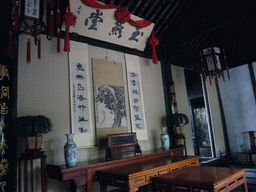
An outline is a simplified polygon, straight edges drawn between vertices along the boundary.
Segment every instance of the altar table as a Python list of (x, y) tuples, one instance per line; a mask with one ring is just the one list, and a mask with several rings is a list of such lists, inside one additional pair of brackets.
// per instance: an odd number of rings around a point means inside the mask
[[(116, 160), (110, 161), (106, 161), (105, 158), (96, 159), (82, 162), (78, 162), (76, 166), (72, 168), (67, 168), (66, 165), (55, 165), (47, 164), (47, 173), (49, 178), (57, 179), (63, 181), (71, 181), (70, 190), (72, 192), (76, 192), (76, 186), (86, 186), (88, 192), (93, 192), (93, 182), (98, 180), (97, 171), (106, 169), (114, 167), (126, 167), (130, 165), (135, 164), (142, 162), (145, 163), (163, 159), (167, 163), (172, 163), (171, 157), (178, 157), (183, 155), (184, 146), (179, 148), (171, 149), (167, 151), (159, 151), (143, 152), (143, 155)], [(190, 164), (195, 163), (194, 161), (199, 161), (199, 157), (190, 160)], [(185, 160), (184, 163), (188, 162), (189, 157), (181, 157), (181, 160)], [(164, 163), (162, 163), (163, 168), (165, 168)], [(159, 170), (164, 172), (168, 170), (166, 170)], [(184, 166), (189, 166), (187, 165), (181, 165)]]
[(245, 170), (243, 169), (232, 168), (222, 167), (206, 167), (197, 166), (191, 167), (178, 171), (172, 173), (164, 174), (158, 177), (153, 178), (157, 192), (160, 192), (160, 190), (171, 191), (178, 191), (182, 189), (187, 189), (187, 191), (194, 191), (194, 189), (198, 189), (201, 191), (205, 190), (215, 192), (228, 192), (236, 188), (242, 184), (244, 192), (248, 192), (247, 183), (245, 175)]

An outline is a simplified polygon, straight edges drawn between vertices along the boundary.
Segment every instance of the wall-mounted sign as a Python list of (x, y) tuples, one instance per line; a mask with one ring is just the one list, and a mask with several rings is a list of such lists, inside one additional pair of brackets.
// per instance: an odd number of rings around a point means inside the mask
[[(153, 23), (146, 28), (142, 28), (136, 27), (127, 22), (125, 23), (118, 22), (115, 18), (115, 9), (102, 9), (89, 7), (84, 4), (79, 0), (73, 0), (71, 6), (71, 12), (76, 15), (76, 21), (75, 25), (70, 27), (70, 33), (75, 32), (82, 36), (85, 36), (96, 39), (112, 43), (119, 45), (144, 51), (145, 47), (153, 29), (154, 25)], [(136, 20), (140, 20), (142, 19), (131, 14), (131, 19)], [(65, 25), (63, 25), (63, 32), (65, 29)]]
[(35, 19), (39, 19), (40, 17), (40, 0), (25, 0), (24, 7), (24, 14), (27, 18), (28, 17)]

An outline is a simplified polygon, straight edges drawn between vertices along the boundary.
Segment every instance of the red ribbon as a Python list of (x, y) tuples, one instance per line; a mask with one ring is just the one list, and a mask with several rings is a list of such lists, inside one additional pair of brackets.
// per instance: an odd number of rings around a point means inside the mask
[(147, 27), (153, 23), (144, 19), (142, 20), (135, 21), (130, 18), (130, 14), (127, 8), (121, 8), (117, 6), (113, 5), (103, 4), (101, 4), (94, 0), (81, 0), (85, 5), (96, 8), (107, 9), (118, 9), (115, 12), (116, 19), (121, 22), (123, 23), (128, 22), (132, 25), (138, 27), (143, 27), (141, 28)]
[(30, 63), (31, 59), (31, 42), (30, 38), (27, 38), (27, 63)]
[(158, 37), (157, 39), (154, 35), (154, 31), (152, 31), (151, 35), (148, 42), (149, 44), (152, 48), (152, 55), (153, 63), (156, 64), (157, 64), (157, 56), (155, 47), (159, 44), (159, 42)]
[(82, 2), (83, 3), (88, 6), (96, 8), (107, 9), (112, 9), (119, 8), (118, 6), (105, 4), (101, 4), (94, 0), (81, 0)]

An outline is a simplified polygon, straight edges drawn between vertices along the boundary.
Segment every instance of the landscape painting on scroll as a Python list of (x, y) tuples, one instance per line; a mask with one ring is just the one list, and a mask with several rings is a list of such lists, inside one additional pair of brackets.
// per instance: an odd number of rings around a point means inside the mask
[(110, 128), (123, 127), (127, 127), (126, 108), (125, 101), (124, 88), (123, 86), (111, 85), (104, 85), (96, 84), (95, 87), (95, 103), (96, 123), (96, 127), (99, 128)]

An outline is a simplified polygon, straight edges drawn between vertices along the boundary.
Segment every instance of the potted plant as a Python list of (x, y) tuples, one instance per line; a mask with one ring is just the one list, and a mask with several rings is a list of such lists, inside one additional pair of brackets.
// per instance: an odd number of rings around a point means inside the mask
[(180, 134), (177, 133), (177, 127), (181, 127), (189, 123), (189, 119), (188, 119), (187, 115), (186, 115), (182, 113), (174, 113), (176, 114), (172, 114), (167, 117), (166, 122), (168, 127), (168, 131), (170, 135), (171, 143), (172, 147), (173, 146), (177, 145), (177, 138), (182, 137), (183, 137), (183, 135), (180, 129)]
[(51, 131), (52, 125), (49, 119), (46, 117), (42, 115), (37, 115), (39, 116), (22, 116), (17, 118), (13, 121), (12, 128), (14, 135), (19, 136), (26, 138), (27, 144), (27, 150), (41, 150), (42, 139), (42, 135), (40, 134), (45, 134)]
[(187, 116), (185, 114), (181, 113), (175, 113), (177, 114), (172, 114), (172, 118), (171, 116), (173, 127), (180, 127), (185, 125), (188, 124), (189, 120)]

